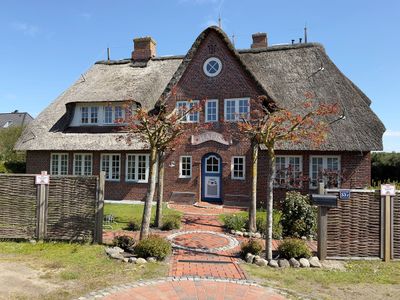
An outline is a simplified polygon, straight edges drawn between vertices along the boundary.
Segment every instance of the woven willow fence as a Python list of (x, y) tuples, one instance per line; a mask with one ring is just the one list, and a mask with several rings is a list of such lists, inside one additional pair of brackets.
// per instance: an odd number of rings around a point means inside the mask
[(0, 239), (33, 239), (42, 238), (46, 240), (90, 241), (101, 243), (102, 239), (101, 234), (102, 228), (104, 184), (95, 176), (50, 176), (50, 183), (41, 189), (40, 185), (35, 185), (35, 175), (0, 175)]
[(380, 257), (381, 231), (380, 196), (378, 192), (368, 191), (362, 191), (358, 192), (352, 191), (351, 196), (349, 200), (338, 200), (338, 207), (329, 209), (328, 214), (327, 239), (327, 257)]
[(398, 259), (400, 259), (400, 194), (398, 193), (397, 193), (393, 200), (393, 258)]

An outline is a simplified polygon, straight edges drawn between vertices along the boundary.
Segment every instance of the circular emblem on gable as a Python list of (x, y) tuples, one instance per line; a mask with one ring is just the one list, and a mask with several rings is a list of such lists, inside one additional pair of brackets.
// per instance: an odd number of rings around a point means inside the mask
[(215, 57), (210, 57), (212, 58), (209, 58), (205, 61), (203, 66), (203, 70), (206, 75), (210, 77), (213, 77), (217, 76), (221, 71), (222, 69), (222, 65), (221, 60)]

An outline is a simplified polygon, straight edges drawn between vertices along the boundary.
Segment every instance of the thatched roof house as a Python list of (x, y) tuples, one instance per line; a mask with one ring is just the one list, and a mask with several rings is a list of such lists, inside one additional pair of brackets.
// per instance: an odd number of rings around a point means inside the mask
[[(291, 151), (320, 151), (339, 152), (344, 151), (364, 153), (374, 150), (382, 150), (382, 137), (385, 127), (370, 107), (371, 100), (334, 65), (321, 44), (313, 43), (273, 46), (267, 46), (261, 34), (261, 42), (254, 40), (252, 49), (236, 50), (226, 35), (219, 27), (210, 27), (201, 33), (185, 56), (155, 57), (155, 42), (149, 38), (137, 40), (132, 58), (116, 61), (100, 61), (96, 63), (68, 89), (52, 103), (32, 122), (16, 145), (17, 150), (38, 151), (71, 151), (75, 152), (88, 151), (126, 151), (145, 150), (147, 146), (139, 142), (129, 145), (117, 141), (116, 137), (120, 134), (107, 127), (91, 126), (77, 127), (71, 125), (76, 114), (76, 107), (82, 104), (97, 103), (122, 103), (131, 99), (147, 108), (152, 108), (160, 101), (167, 99), (173, 86), (189, 81), (182, 78), (191, 72), (208, 43), (212, 40), (220, 52), (219, 56), (225, 65), (225, 73), (228, 69), (228, 62), (238, 68), (259, 93), (266, 93), (278, 106), (295, 107), (299, 101), (304, 101), (304, 92), (311, 92), (317, 102), (336, 103), (340, 106), (342, 116), (340, 120), (333, 123), (327, 142), (317, 149), (306, 143), (296, 145), (290, 144), (280, 144), (278, 150)], [(203, 80), (209, 91), (219, 83), (211, 77)], [(216, 98), (223, 96), (209, 95), (209, 99)], [(220, 114), (225, 110), (221, 105)], [(254, 35), (255, 39), (259, 39), (260, 35)], [(149, 55), (145, 60), (141, 55)], [(198, 76), (194, 75), (195, 80), (200, 80)], [(241, 90), (240, 95), (246, 94)], [(145, 49), (138, 49), (144, 45)]]

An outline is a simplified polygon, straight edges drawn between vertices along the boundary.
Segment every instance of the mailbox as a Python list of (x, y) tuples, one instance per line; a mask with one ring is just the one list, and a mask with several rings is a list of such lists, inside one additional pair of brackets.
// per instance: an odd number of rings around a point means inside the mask
[(326, 207), (337, 207), (337, 196), (331, 195), (326, 195), (314, 194), (312, 195), (311, 196), (312, 202), (314, 205)]

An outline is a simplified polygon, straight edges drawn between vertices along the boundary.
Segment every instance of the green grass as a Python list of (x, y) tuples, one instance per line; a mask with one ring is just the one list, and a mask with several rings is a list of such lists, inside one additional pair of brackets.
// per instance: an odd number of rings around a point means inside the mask
[[(142, 218), (144, 205), (138, 204), (120, 204), (106, 203), (104, 209), (104, 215), (112, 214), (115, 218), (116, 223), (112, 225), (113, 230), (125, 229), (129, 221), (133, 219), (141, 220)], [(172, 209), (167, 208), (165, 204), (163, 207), (163, 216), (172, 215), (182, 215), (182, 213)], [(152, 206), (152, 223), (154, 222), (156, 206)]]
[[(381, 299), (378, 295), (390, 298), (393, 293), (400, 290), (400, 262), (394, 262), (386, 263), (379, 261), (353, 261), (346, 264), (345, 270), (311, 269), (283, 269), (261, 268), (254, 265), (246, 264), (242, 265), (246, 272), (253, 278), (260, 280), (264, 285), (288, 289), (295, 292), (312, 298), (321, 299), (343, 299), (342, 291), (348, 291), (348, 299), (363, 299), (363, 293), (368, 292), (368, 288), (376, 291), (376, 299)], [(354, 298), (351, 295), (359, 295)]]
[[(114, 285), (126, 283), (141, 279), (148, 279), (166, 276), (168, 267), (167, 263), (153, 263), (140, 266), (109, 259), (104, 251), (104, 246), (96, 245), (87, 245), (60, 243), (39, 243), (34, 245), (29, 243), (5, 242), (0, 242), (0, 262), (6, 262), (21, 263), (35, 270), (41, 270), (45, 272), (41, 278), (60, 286), (56, 290), (48, 294), (39, 296), (40, 299), (69, 299), (78, 297), (84, 295), (89, 292)], [(23, 298), (27, 296), (21, 294), (15, 298)], [(30, 296), (26, 298), (32, 299)]]

